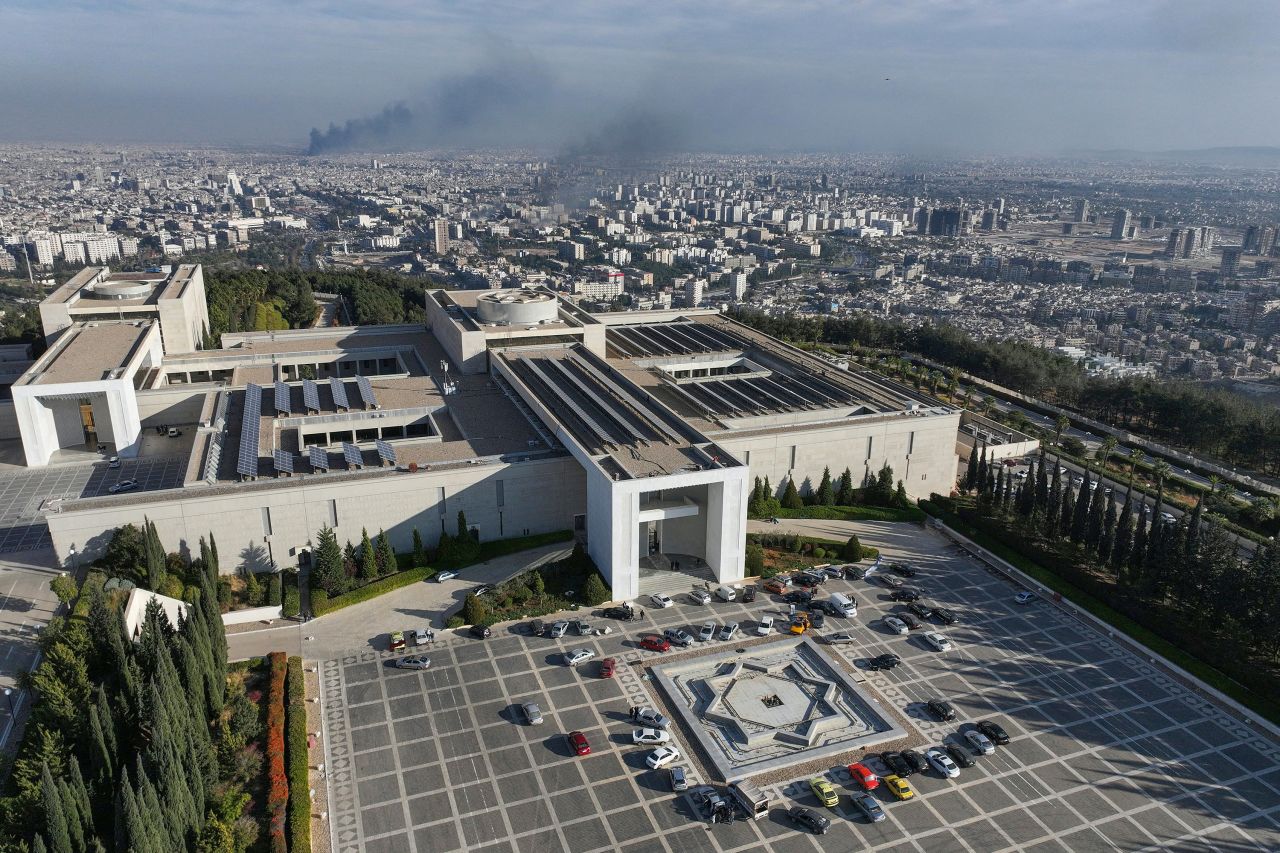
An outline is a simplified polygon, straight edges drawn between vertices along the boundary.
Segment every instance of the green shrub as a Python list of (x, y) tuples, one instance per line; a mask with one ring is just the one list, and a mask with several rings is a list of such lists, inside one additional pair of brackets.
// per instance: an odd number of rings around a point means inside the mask
[(446, 621), (446, 628), (453, 629), (462, 627), (466, 624), (464, 619), (458, 615), (450, 616)]
[(102, 572), (90, 571), (81, 585), (79, 595), (72, 609), (72, 617), (80, 620), (88, 617), (92, 597), (91, 592), (95, 589), (101, 589), (108, 578)]
[(859, 561), (862, 556), (862, 548), (859, 540), (856, 534), (852, 534), (841, 549), (841, 555), (843, 559), (854, 562)]
[(272, 573), (268, 581), (267, 606), (280, 606), (282, 603), (282, 591), (283, 581), (282, 572), (278, 571)]
[(62, 604), (67, 605), (72, 605), (78, 594), (78, 588), (74, 579), (68, 575), (59, 575), (50, 582), (50, 589)]
[(293, 618), (298, 616), (300, 612), (300, 590), (295, 586), (289, 586), (284, 591), (282, 602), (282, 616), (286, 618)]
[(225, 578), (219, 578), (218, 585), (217, 596), (221, 611), (225, 612), (229, 609), (232, 598), (232, 593), (229, 580)]
[(172, 598), (181, 599), (185, 590), (185, 585), (180, 577), (174, 574), (166, 573), (161, 582), (157, 591), (160, 594)]
[(480, 596), (468, 595), (465, 600), (461, 609), (460, 614), (465, 624), (475, 625), (486, 624), (490, 621), (491, 613), (489, 606)]
[(822, 559), (826, 557), (827, 553), (825, 549), (818, 547), (816, 547), (811, 551), (813, 558), (818, 559)]
[(305, 683), (301, 657), (293, 656), (288, 659), (286, 723), (286, 767), (288, 779), (288, 849), (293, 853), (303, 853), (311, 848), (310, 832), (311, 806), (309, 786), (307, 720), (305, 698)]
[(363, 602), (413, 583), (422, 581), (434, 575), (436, 571), (429, 567), (419, 567), (385, 577), (361, 587), (331, 598), (325, 595), (325, 605), (323, 610), (316, 606), (316, 593), (323, 590), (312, 590), (313, 615), (317, 616)]
[(323, 615), (330, 610), (329, 605), (329, 595), (324, 589), (311, 589), (311, 607), (312, 615), (317, 617)]
[(745, 553), (745, 574), (748, 576), (763, 576), (763, 572), (765, 567), (763, 550), (758, 544), (750, 543), (746, 546)]
[(597, 606), (611, 599), (611, 592), (598, 572), (592, 572), (585, 584), (582, 595), (582, 599), (587, 606)]

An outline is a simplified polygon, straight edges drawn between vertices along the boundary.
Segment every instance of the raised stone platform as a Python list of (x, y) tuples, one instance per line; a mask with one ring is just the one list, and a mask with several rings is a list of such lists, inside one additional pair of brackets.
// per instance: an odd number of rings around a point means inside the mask
[(653, 667), (652, 674), (723, 780), (729, 781), (901, 738), (906, 734), (867, 692), (863, 690), (825, 650), (807, 637), (799, 637)]

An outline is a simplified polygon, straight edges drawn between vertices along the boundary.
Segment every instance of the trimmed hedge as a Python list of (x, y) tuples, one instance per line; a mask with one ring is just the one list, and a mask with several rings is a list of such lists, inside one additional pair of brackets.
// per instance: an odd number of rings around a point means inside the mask
[(774, 514), (777, 518), (858, 521), (877, 521), (923, 523), (926, 517), (925, 513), (917, 507), (895, 508), (865, 505), (851, 506), (838, 506), (814, 505), (793, 509), (781, 508)]
[(269, 675), (266, 743), (268, 766), (268, 779), (267, 806), (269, 850), (273, 853), (288, 853), (285, 833), (286, 809), (289, 798), (289, 783), (285, 768), (284, 716), (287, 661), (284, 652), (273, 652), (268, 655)]
[(385, 577), (346, 593), (332, 598), (319, 589), (312, 590), (312, 612), (314, 616), (321, 616), (349, 606), (363, 602), (411, 584), (425, 580), (436, 574), (436, 569), (424, 566), (415, 568)]
[(92, 597), (91, 592), (95, 589), (101, 589), (108, 578), (105, 573), (90, 570), (80, 588), (78, 597), (73, 606), (71, 614), (71, 618), (83, 620), (88, 618)]
[(271, 574), (268, 581), (267, 602), (267, 606), (280, 606), (282, 603), (282, 595), (283, 583), (282, 572), (276, 571)]
[(305, 684), (301, 657), (290, 656), (287, 663), (286, 756), (289, 795), (288, 806), (288, 845), (290, 853), (307, 853), (311, 850), (310, 817), (311, 802), (309, 784), (307, 717), (305, 699)]

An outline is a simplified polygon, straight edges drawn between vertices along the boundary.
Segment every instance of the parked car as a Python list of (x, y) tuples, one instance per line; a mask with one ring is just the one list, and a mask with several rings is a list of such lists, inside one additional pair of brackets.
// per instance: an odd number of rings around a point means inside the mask
[(806, 807), (795, 806), (790, 808), (787, 812), (788, 817), (796, 824), (815, 834), (825, 835), (830, 825), (830, 819)]
[(806, 606), (812, 599), (812, 594), (802, 590), (795, 590), (784, 595), (783, 598), (784, 603), (795, 604), (799, 606)]
[(785, 578), (774, 577), (764, 583), (764, 589), (769, 593), (781, 595), (785, 593), (788, 585)]
[(913, 771), (912, 766), (905, 760), (900, 752), (892, 751), (881, 752), (880, 759), (887, 766), (892, 773), (902, 777), (909, 777)]
[(825, 628), (825, 615), (823, 609), (811, 609), (809, 613), (810, 627), (815, 630)]
[(676, 628), (668, 628), (663, 631), (663, 636), (673, 644), (682, 647), (686, 647), (694, 642), (694, 638), (683, 630)]
[(894, 601), (905, 602), (911, 602), (919, 600), (921, 596), (919, 592), (910, 588), (899, 588), (890, 593), (890, 599)]
[(948, 743), (946, 746), (946, 752), (956, 765), (962, 768), (967, 768), (975, 766), (975, 762), (968, 750), (963, 749), (959, 745)]
[(976, 723), (976, 728), (991, 741), (999, 745), (1007, 745), (1010, 741), (1010, 737), (1003, 727), (991, 720), (983, 720)]
[(659, 593), (656, 593), (649, 596), (651, 603), (656, 607), (662, 609), (668, 608), (674, 606), (674, 601), (667, 595)]
[(589, 636), (592, 632), (591, 626), (585, 620), (570, 620), (570, 626), (577, 636)]
[(665, 730), (649, 728), (634, 729), (632, 735), (634, 744), (649, 745), (655, 745), (669, 742), (672, 736)]
[(1035, 594), (1029, 591), (1020, 591), (1015, 597), (1015, 602), (1020, 605), (1026, 605), (1035, 600), (1036, 596)]
[(947, 608), (936, 607), (931, 611), (931, 616), (940, 623), (946, 625), (955, 625), (959, 620), (955, 613)]
[(548, 636), (553, 639), (559, 639), (565, 636), (569, 627), (569, 622), (561, 620), (552, 624)]
[(928, 631), (921, 635), (924, 640), (937, 651), (944, 652), (952, 649), (952, 643), (943, 635), (934, 631)]
[(910, 612), (900, 612), (894, 615), (907, 626), (909, 630), (917, 630), (923, 626), (922, 622)]
[(646, 764), (652, 769), (658, 769), (677, 760), (681, 757), (681, 753), (676, 747), (669, 745), (664, 745), (658, 747), (649, 754), (646, 759)]
[(437, 582), (444, 582), (456, 578), (459, 573), (452, 571), (444, 571), (436, 575), (435, 578)]
[(941, 750), (937, 748), (931, 748), (925, 751), (925, 756), (931, 767), (940, 775), (946, 778), (957, 778), (959, 775), (959, 769), (953, 761)]
[(920, 619), (929, 619), (933, 608), (921, 602), (920, 601), (907, 603), (905, 609)]
[(589, 743), (585, 735), (580, 731), (573, 731), (566, 736), (571, 749), (576, 755), (581, 756), (589, 755), (591, 751)]
[(675, 766), (668, 769), (670, 785), (673, 792), (679, 792), (686, 791), (688, 787), (687, 772), (686, 768), (682, 766)]
[(894, 589), (902, 587), (905, 583), (899, 578), (889, 574), (879, 574), (878, 576), (883, 584), (887, 587)]
[(923, 773), (929, 766), (925, 758), (920, 752), (910, 749), (901, 750), (901, 755), (904, 761), (911, 767), (912, 773)]
[(739, 630), (739, 622), (731, 622), (724, 625), (720, 630), (717, 638), (722, 641), (727, 641), (732, 640)]
[(802, 572), (792, 576), (791, 581), (794, 586), (809, 588), (815, 588), (826, 580), (825, 576), (820, 576), (806, 572)]
[(629, 605), (623, 605), (619, 606), (612, 606), (604, 609), (602, 612), (602, 617), (624, 621), (630, 621), (636, 618), (636, 610)]
[(789, 630), (791, 634), (798, 635), (802, 635), (810, 626), (810, 621), (807, 614), (803, 612), (800, 612), (795, 614), (790, 623)]
[(599, 676), (602, 678), (613, 678), (615, 674), (616, 662), (614, 658), (606, 658), (601, 661), (600, 665)]
[(863, 791), (870, 791), (876, 789), (879, 784), (879, 778), (865, 763), (858, 762), (847, 766), (848, 771), (852, 777), (854, 782), (861, 787)]
[(907, 800), (913, 798), (916, 794), (907, 780), (896, 775), (891, 775), (884, 778), (884, 781), (889, 791), (899, 800)]
[(528, 627), (530, 635), (535, 636), (540, 636), (546, 631), (546, 624), (540, 619), (534, 619), (529, 622)]
[(109, 458), (108, 463), (108, 467), (112, 469), (117, 469), (121, 467), (121, 463), (118, 456), (113, 455)]
[(963, 732), (963, 736), (968, 743), (970, 747), (976, 754), (985, 756), (993, 754), (995, 750), (994, 745), (983, 733), (975, 729)]
[(773, 632), (775, 621), (774, 617), (765, 615), (761, 618), (756, 628), (755, 633), (760, 636), (767, 636)]
[(667, 729), (670, 724), (670, 720), (653, 708), (647, 707), (642, 707), (637, 710), (635, 718), (638, 723), (645, 727), (661, 729)]
[(852, 796), (853, 804), (866, 818), (869, 822), (874, 823), (883, 821), (886, 817), (885, 812), (876, 799), (872, 795), (865, 793), (857, 793)]
[(711, 599), (711, 595), (704, 589), (694, 589), (689, 594), (694, 603), (700, 605), (705, 605), (710, 603)]
[(908, 564), (897, 562), (893, 562), (889, 564), (889, 569), (899, 575), (908, 578), (916, 576), (917, 571)]
[(716, 588), (715, 593), (717, 598), (726, 603), (735, 601), (737, 597), (737, 589), (729, 585), (722, 585)]
[(390, 634), (389, 646), (389, 650), (393, 652), (403, 650), (406, 645), (404, 633), (401, 631), (395, 631)]
[(434, 631), (424, 628), (418, 628), (413, 631), (414, 645), (424, 645), (432, 642), (434, 638)]
[(901, 664), (901, 659), (896, 655), (890, 653), (886, 653), (870, 659), (868, 663), (869, 668), (873, 670), (891, 670)]
[(757, 587), (754, 585), (749, 585), (742, 588), (741, 601), (744, 603), (751, 603), (756, 600), (757, 592)]
[(838, 805), (839, 799), (834, 787), (830, 782), (820, 777), (814, 777), (809, 780), (809, 787), (815, 796), (823, 806), (830, 808), (834, 808)]
[(490, 625), (478, 624), (470, 627), (469, 631), (472, 636), (479, 639), (486, 639), (490, 637), (492, 633)]
[(396, 667), (401, 668), (419, 670), (425, 670), (429, 668), (431, 662), (429, 657), (417, 655), (401, 658), (395, 662)]
[(174, 427), (169, 427), (167, 430), (167, 437), (179, 437), (183, 435), (183, 431), (181, 429)]
[(852, 580), (856, 581), (863, 580), (866, 576), (868, 570), (854, 564), (847, 564), (842, 567), (844, 571), (844, 576), (846, 580)]
[(844, 570), (843, 566), (835, 565), (822, 567), (822, 571), (828, 579), (844, 579)]
[(566, 651), (563, 656), (564, 660), (567, 666), (574, 667), (595, 657), (595, 651), (583, 648)]
[(941, 699), (932, 699), (926, 702), (926, 706), (930, 713), (939, 721), (947, 721), (954, 720), (956, 716), (956, 712), (950, 703)]
[(130, 491), (138, 487), (137, 481), (133, 479), (126, 479), (118, 482), (107, 489), (111, 495)]
[(671, 646), (669, 641), (656, 635), (646, 635), (641, 639), (639, 644), (641, 648), (651, 651), (660, 652), (666, 652), (670, 650)]
[(833, 645), (849, 644), (855, 642), (856, 638), (852, 634), (843, 632), (825, 636), (827, 643)]
[(894, 634), (903, 635), (907, 634), (909, 630), (905, 622), (894, 616), (885, 616), (882, 621), (886, 628)]
[(524, 718), (529, 725), (539, 725), (543, 723), (544, 719), (540, 708), (536, 703), (528, 702), (521, 705), (521, 711)]

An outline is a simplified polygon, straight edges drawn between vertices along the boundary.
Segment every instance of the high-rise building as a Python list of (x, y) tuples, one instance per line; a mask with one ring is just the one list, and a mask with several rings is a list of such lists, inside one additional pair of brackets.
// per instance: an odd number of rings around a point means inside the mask
[(1126, 209), (1120, 209), (1116, 211), (1113, 220), (1110, 238), (1114, 240), (1127, 240), (1130, 232), (1132, 215), (1130, 211)]
[(1073, 220), (1077, 223), (1083, 223), (1088, 221), (1089, 213), (1089, 203), (1087, 199), (1080, 199), (1075, 202)]
[(690, 277), (685, 283), (685, 306), (691, 308), (698, 307), (703, 300), (704, 292), (704, 281), (696, 277)]
[(997, 217), (997, 211), (993, 208), (987, 208), (982, 212), (981, 229), (987, 231), (991, 231), (995, 228)]
[(433, 221), (433, 243), (432, 247), (435, 254), (440, 255), (444, 255), (449, 251), (450, 243), (449, 224), (447, 220), (441, 218)]
[(1225, 246), (1222, 251), (1222, 255), (1220, 267), (1220, 277), (1227, 279), (1233, 279), (1238, 276), (1240, 264), (1240, 260), (1243, 253), (1243, 248), (1235, 246)]
[(234, 170), (227, 172), (227, 180), (228, 190), (231, 195), (238, 196), (243, 194), (241, 183), (235, 171)]

